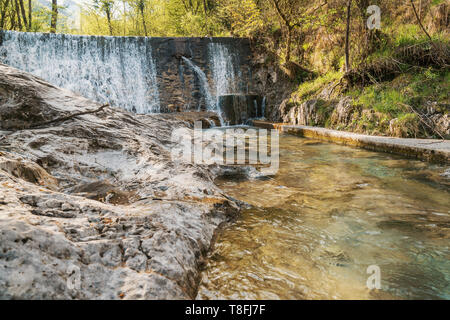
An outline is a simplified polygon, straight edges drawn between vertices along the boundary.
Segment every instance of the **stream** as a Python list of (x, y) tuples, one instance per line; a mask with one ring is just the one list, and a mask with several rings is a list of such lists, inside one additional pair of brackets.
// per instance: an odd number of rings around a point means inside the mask
[[(402, 157), (287, 135), (280, 135), (280, 169), (275, 176), (256, 179), (237, 177), (220, 178), (216, 182), (227, 194), (250, 204), (251, 208), (243, 210), (237, 220), (226, 227), (220, 234), (210, 255), (198, 293), (197, 299), (450, 299), (450, 176), (448, 167), (407, 159)], [(369, 276), (367, 268), (374, 265), (380, 268), (381, 289), (368, 289), (366, 282)]]

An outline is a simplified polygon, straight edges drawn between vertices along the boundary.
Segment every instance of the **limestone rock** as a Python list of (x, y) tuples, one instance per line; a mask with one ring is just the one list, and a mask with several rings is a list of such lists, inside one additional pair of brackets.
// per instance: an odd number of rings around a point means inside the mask
[(37, 164), (31, 161), (24, 159), (13, 157), (15, 158), (5, 159), (4, 157), (3, 161), (0, 161), (0, 169), (5, 171), (15, 177), (20, 178), (24, 180), (37, 185), (44, 186), (52, 190), (56, 190), (58, 187), (58, 182), (55, 178), (50, 175), (41, 167)]
[[(97, 113), (84, 115), (36, 129), (27, 129), (38, 123), (76, 112), (96, 109), (100, 105), (69, 91), (60, 89), (26, 73), (0, 64), (0, 131), (0, 143), (3, 147), (0, 158), (0, 299), (182, 299), (195, 297), (200, 274), (200, 269), (219, 225), (235, 216), (239, 206), (224, 195), (213, 183), (216, 172), (206, 166), (196, 165), (171, 158), (171, 133), (175, 128), (190, 127), (190, 123), (176, 115), (136, 115), (110, 106)], [(126, 201), (113, 201), (116, 195), (124, 196)]]
[(450, 137), (450, 115), (448, 114), (436, 114), (430, 117), (432, 121), (434, 124), (434, 129), (442, 135), (447, 139), (449, 139)]
[(289, 110), (288, 117), (284, 116), (284, 121), (296, 125), (308, 125), (312, 126), (317, 125), (324, 125), (326, 120), (327, 119), (332, 107), (327, 101), (319, 99), (315, 99), (311, 100), (308, 100), (299, 105), (288, 108)]
[(337, 125), (348, 125), (351, 118), (351, 116), (354, 110), (354, 106), (353, 106), (351, 97), (345, 96), (339, 100), (331, 116), (331, 123)]

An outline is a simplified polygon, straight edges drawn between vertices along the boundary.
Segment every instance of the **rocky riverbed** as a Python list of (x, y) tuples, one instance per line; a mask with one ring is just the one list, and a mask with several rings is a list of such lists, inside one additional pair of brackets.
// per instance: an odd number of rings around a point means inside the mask
[(58, 88), (25, 72), (0, 64), (0, 299), (182, 299), (195, 297), (200, 276), (200, 271), (215, 234), (221, 224), (233, 218), (239, 210), (239, 205), (214, 185), (213, 180), (220, 171), (216, 168), (181, 162), (171, 159), (171, 133), (175, 128), (192, 127), (193, 121), (199, 119), (206, 123), (218, 120), (209, 114), (195, 114), (137, 115), (109, 106), (101, 106), (72, 92)]

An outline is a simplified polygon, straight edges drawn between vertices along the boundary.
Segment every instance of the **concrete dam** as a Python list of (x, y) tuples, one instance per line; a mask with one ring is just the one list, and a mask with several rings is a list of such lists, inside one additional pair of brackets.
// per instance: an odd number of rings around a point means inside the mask
[(264, 116), (265, 99), (255, 94), (255, 90), (252, 86), (251, 50), (250, 41), (244, 38), (181, 38), (86, 36), (78, 35), (0, 31), (0, 62), (31, 73), (44, 79), (54, 85), (71, 90), (100, 103), (106, 103), (140, 114), (148, 113), (194, 111), (216, 111), (225, 124), (235, 124), (244, 123), (247, 119)]

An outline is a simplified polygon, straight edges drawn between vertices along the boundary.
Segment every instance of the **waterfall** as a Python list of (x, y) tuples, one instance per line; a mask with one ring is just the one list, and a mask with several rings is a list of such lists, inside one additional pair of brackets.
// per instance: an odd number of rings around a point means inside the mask
[(235, 64), (233, 61), (233, 56), (227, 46), (220, 43), (213, 42), (208, 45), (209, 61), (210, 66), (215, 87), (215, 100), (217, 112), (221, 115), (221, 124), (224, 125), (224, 120), (222, 120), (224, 112), (221, 107), (222, 105), (219, 101), (219, 97), (225, 95), (239, 92), (236, 85), (236, 79)]
[[(219, 106), (217, 99), (213, 99), (206, 74), (196, 65), (189, 59), (183, 56), (182, 58), (191, 69), (196, 73), (198, 78), (200, 82), (201, 91), (205, 98), (207, 107), (207, 110), (216, 112), (222, 126), (224, 125), (223, 113)], [(200, 110), (199, 108), (198, 106), (198, 110)]]
[(85, 36), (59, 34), (27, 33), (9, 31), (1, 31), (0, 62), (7, 64), (40, 77), (57, 86), (71, 90), (91, 99), (101, 102), (107, 102), (133, 112), (140, 113), (160, 112), (160, 105), (155, 63), (152, 56), (152, 49), (149, 38), (125, 37)]
[[(201, 91), (205, 99), (207, 110), (212, 111), (216, 111), (216, 105), (215, 101), (212, 96), (206, 75), (201, 69), (201, 68), (196, 65), (189, 59), (183, 56), (182, 58), (185, 63), (187, 64), (190, 69), (194, 71), (198, 78), (200, 82), (200, 85)], [(198, 106), (198, 111), (200, 111), (200, 106)]]
[(228, 48), (223, 44), (213, 42), (209, 44), (208, 48), (210, 64), (215, 85), (215, 95), (217, 100), (219, 96), (235, 93), (240, 93), (236, 85), (236, 79), (235, 64), (233, 61), (233, 56)]
[(262, 113), (261, 118), (265, 118), (265, 114), (266, 102), (266, 97), (265, 95), (262, 99), (261, 107)]
[[(218, 38), (174, 38), (86, 36), (76, 35), (20, 32), (0, 30), (0, 62), (33, 74), (57, 86), (68, 89), (88, 98), (141, 114), (157, 112), (167, 112), (198, 109), (205, 104), (207, 110), (217, 112), (222, 124), (228, 120), (225, 114), (225, 108), (234, 107), (229, 103), (253, 99), (249, 93), (252, 82), (249, 65), (250, 49), (249, 42), (244, 39)], [(253, 117), (255, 109), (261, 117), (260, 99), (256, 104), (246, 105), (242, 112)], [(226, 101), (226, 106), (220, 103), (222, 96), (244, 96)], [(185, 77), (189, 68), (189, 77)]]

